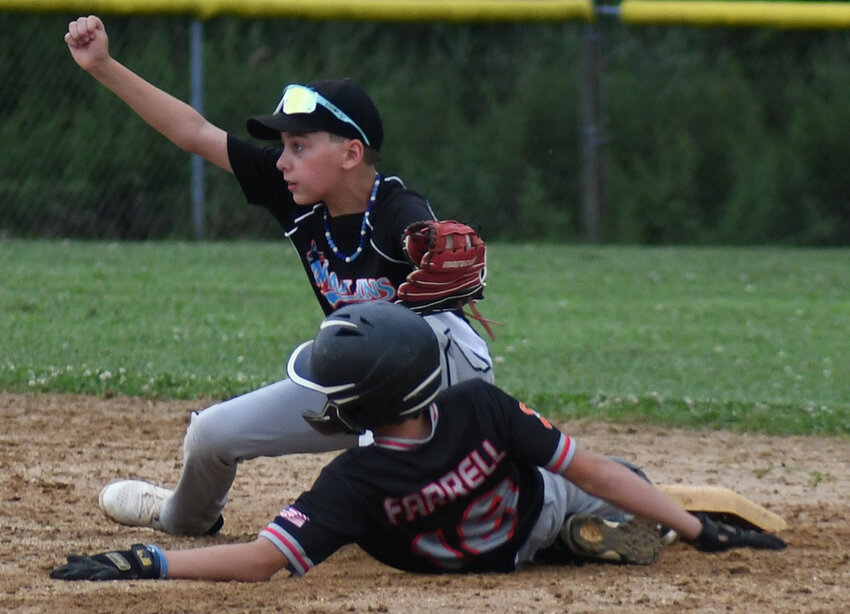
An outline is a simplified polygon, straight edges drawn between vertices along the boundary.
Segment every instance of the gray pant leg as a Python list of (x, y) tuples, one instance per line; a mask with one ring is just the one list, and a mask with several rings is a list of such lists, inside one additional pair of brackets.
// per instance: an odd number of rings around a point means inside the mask
[(320, 412), (325, 403), (325, 395), (300, 387), (287, 379), (208, 408), (193, 415), (184, 440), (184, 465), (177, 487), (162, 509), (160, 520), (167, 533), (201, 534), (214, 524), (226, 502), (239, 462), (263, 456), (272, 457), (298, 453), (316, 453), (349, 448), (357, 445), (357, 436), (349, 435), (323, 436), (310, 427), (302, 417), (303, 412)]
[(490, 383), (494, 382), (493, 363), (486, 343), (467, 321), (452, 312), (443, 312), (423, 317), (436, 334), (441, 352), (441, 365), (443, 372), (441, 390), (468, 379), (481, 379)]
[[(603, 500), (589, 494), (579, 488), (561, 476), (557, 476), (567, 484), (567, 502), (566, 515), (585, 513), (591, 513), (602, 518), (619, 522), (631, 518), (631, 514)], [(610, 459), (628, 468), (640, 477), (648, 482), (650, 481), (641, 468), (631, 462), (615, 456), (609, 456)]]

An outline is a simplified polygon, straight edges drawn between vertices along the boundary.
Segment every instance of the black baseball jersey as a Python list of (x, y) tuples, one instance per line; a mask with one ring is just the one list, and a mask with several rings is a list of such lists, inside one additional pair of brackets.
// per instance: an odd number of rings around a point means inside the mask
[(404, 229), (411, 223), (436, 218), (423, 196), (406, 188), (398, 177), (381, 177), (376, 199), (368, 221), (367, 238), (358, 257), (349, 262), (334, 253), (325, 236), (325, 223), (338, 250), (347, 256), (353, 254), (360, 243), (363, 213), (331, 217), (325, 215), (326, 206), (322, 203), (306, 206), (296, 205), (276, 165), (283, 147), (259, 147), (229, 134), (228, 139), (228, 156), (235, 175), (249, 203), (266, 207), (282, 226), (297, 251), (318, 300), (326, 315), (347, 304), (376, 300), (393, 300), (400, 285), (413, 269), (402, 252), (401, 241)]
[(512, 571), (515, 567), (516, 553), (528, 537), (542, 508), (543, 485), (538, 466), (560, 474), (574, 458), (575, 442), (509, 395), (482, 380), (470, 380), (443, 391), (430, 407), (431, 435), (423, 440), (376, 437), (374, 445), (347, 450), (324, 468), (312, 488), (279, 514), (259, 535), (273, 542), (289, 560), (288, 570), (300, 576), (345, 544), (354, 542), (384, 564), (414, 572)]

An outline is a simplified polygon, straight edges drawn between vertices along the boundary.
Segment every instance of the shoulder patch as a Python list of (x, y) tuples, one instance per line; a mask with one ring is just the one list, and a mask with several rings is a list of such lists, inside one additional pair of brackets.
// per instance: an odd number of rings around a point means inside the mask
[(280, 517), (285, 520), (300, 528), (305, 523), (309, 521), (309, 517), (293, 506), (289, 506), (280, 512)]

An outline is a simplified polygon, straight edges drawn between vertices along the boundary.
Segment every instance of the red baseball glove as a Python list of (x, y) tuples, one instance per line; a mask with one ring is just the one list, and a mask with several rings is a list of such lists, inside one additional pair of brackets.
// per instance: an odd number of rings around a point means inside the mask
[(453, 220), (439, 221), (429, 220), (411, 224), (404, 231), (403, 248), (408, 260), (415, 267), (398, 290), (398, 301), (415, 311), (424, 314), (460, 309), (469, 304), (473, 311), (473, 317), (482, 322), (489, 333), (490, 329), (474, 308), (474, 302), (483, 299), (486, 274), (486, 248), (484, 242), (471, 227)]

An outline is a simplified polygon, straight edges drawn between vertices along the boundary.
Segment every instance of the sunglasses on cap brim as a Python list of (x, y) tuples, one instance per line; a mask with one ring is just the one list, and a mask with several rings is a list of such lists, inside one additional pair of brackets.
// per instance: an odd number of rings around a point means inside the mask
[(332, 114), (339, 120), (354, 127), (362, 138), (364, 144), (371, 147), (371, 143), (362, 128), (342, 110), (316, 91), (306, 86), (295, 84), (290, 84), (283, 91), (282, 97), (274, 112), (288, 115), (299, 114), (309, 114), (314, 112), (317, 106), (321, 106)]

